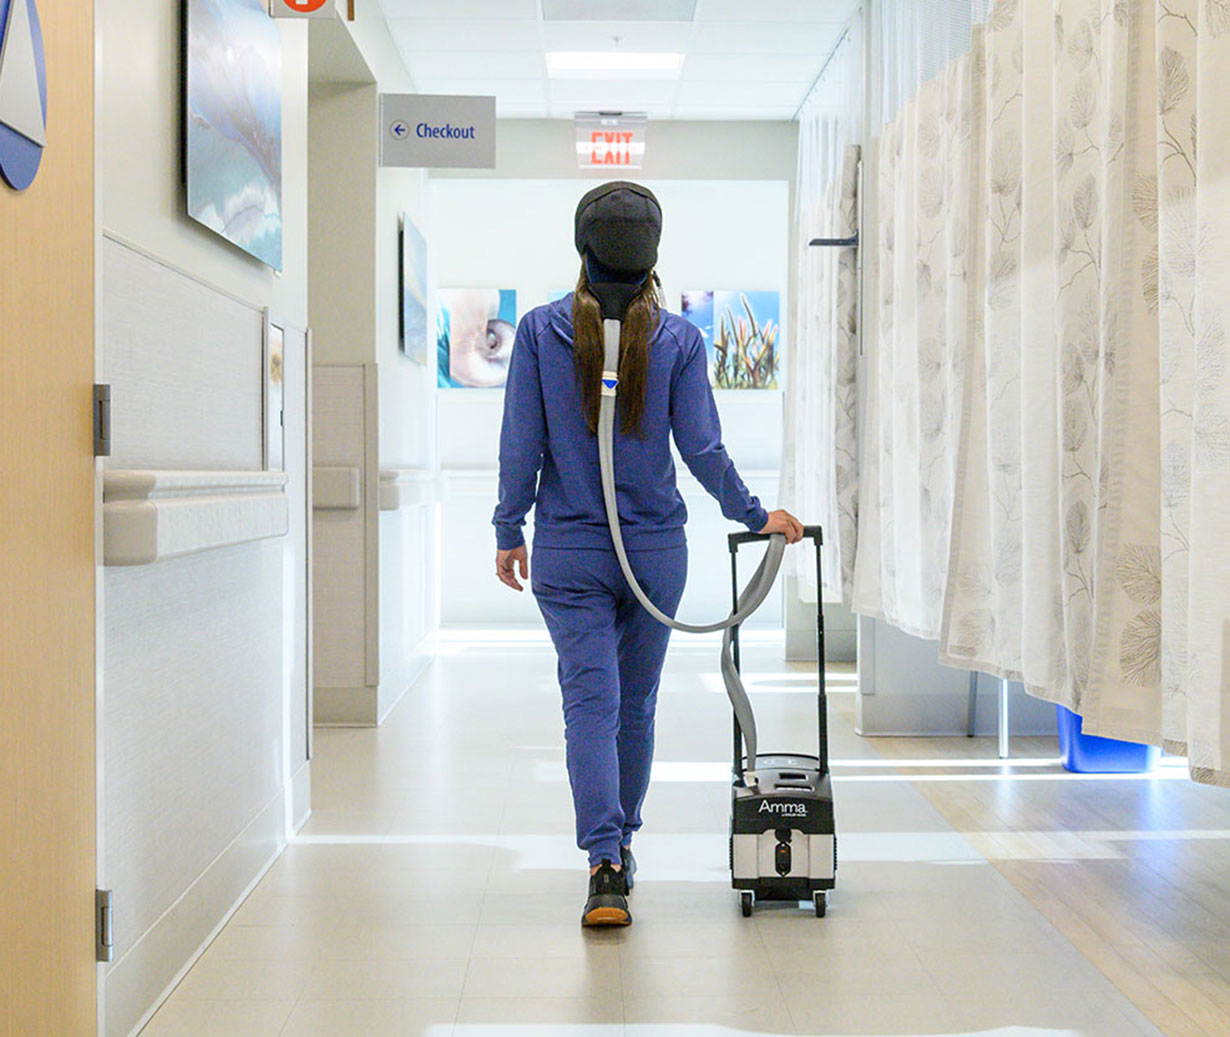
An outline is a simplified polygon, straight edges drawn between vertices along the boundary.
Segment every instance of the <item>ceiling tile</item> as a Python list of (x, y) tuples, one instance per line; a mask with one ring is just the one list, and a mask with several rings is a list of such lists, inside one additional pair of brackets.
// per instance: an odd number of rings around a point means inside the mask
[[(790, 119), (857, 7), (860, 0), (698, 0), (694, 21), (682, 20), (692, 11), (692, 0), (379, 0), (388, 15), (390, 29), (419, 89), (428, 93), (495, 94), (500, 117), (570, 117), (576, 110), (615, 109), (649, 112), (652, 118)], [(608, 79), (570, 80), (548, 78), (544, 51), (609, 51), (680, 52), (686, 56), (679, 80)]]
[(538, 0), (380, 0), (387, 19), (423, 19), (430, 20), (447, 19), (500, 20), (515, 19), (536, 22), (538, 17)]
[(540, 53), (516, 52), (501, 54), (480, 52), (404, 51), (403, 54), (410, 71), (416, 82), (426, 78), (476, 79), (495, 78), (506, 80), (532, 79), (542, 83), (546, 74), (545, 60)]
[[(858, 6), (858, 0), (756, 0), (753, 8), (757, 22), (800, 23), (829, 22), (845, 24), (851, 18)], [(747, 22), (750, 6), (748, 0), (704, 0), (702, 16), (703, 22)]]
[(453, 20), (425, 21), (396, 20), (389, 23), (391, 32), (402, 52), (431, 51), (451, 52), (459, 49), (496, 54), (521, 51), (540, 52), (539, 28), (536, 22), (487, 20), (470, 22)]
[(590, 110), (639, 111), (652, 106), (673, 105), (677, 83), (645, 82), (609, 83), (590, 81), (550, 81), (549, 96), (553, 107), (561, 105), (571, 111)]
[(459, 79), (440, 77), (416, 77), (416, 84), (423, 93), (496, 96), (497, 106), (503, 103), (518, 104), (534, 103), (545, 106), (547, 99), (546, 85), (542, 80), (504, 80), (470, 77)]
[(825, 59), (816, 55), (776, 55), (769, 58), (758, 55), (734, 54), (693, 54), (686, 56), (682, 77), (684, 81), (705, 81), (738, 80), (765, 82), (813, 82)]
[(541, 0), (544, 20), (601, 20), (690, 21), (694, 18), (697, 0)]
[(685, 53), (688, 49), (693, 29), (691, 23), (601, 22), (547, 22), (542, 25), (544, 47), (549, 51), (590, 51), (615, 49), (614, 38), (620, 37), (619, 50)]
[(792, 121), (796, 112), (796, 106), (769, 107), (758, 106), (710, 105), (676, 105), (672, 116), (677, 119), (716, 120), (759, 120)]
[(793, 24), (786, 26), (781, 24), (754, 22), (702, 22), (696, 28), (696, 34), (692, 50), (696, 53), (719, 54), (761, 54), (765, 55), (788, 54), (827, 56), (840, 37), (843, 26), (825, 23)]
[(678, 104), (698, 105), (711, 104), (742, 106), (759, 106), (778, 107), (788, 105), (799, 106), (810, 84), (802, 83), (701, 82), (680, 84), (677, 99)]

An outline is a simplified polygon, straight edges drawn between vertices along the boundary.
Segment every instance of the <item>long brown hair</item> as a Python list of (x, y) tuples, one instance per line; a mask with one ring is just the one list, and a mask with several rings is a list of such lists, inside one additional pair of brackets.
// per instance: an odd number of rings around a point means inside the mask
[[(620, 348), (618, 405), (619, 425), (624, 433), (640, 434), (650, 356), (650, 342), (660, 320), (661, 300), (661, 283), (656, 273), (651, 271), (640, 289), (630, 302), (622, 320)], [(592, 291), (586, 270), (583, 264), (573, 298), (572, 316), (575, 360), (583, 410), (592, 433), (597, 433), (602, 373), (604, 368), (604, 336), (601, 304)]]

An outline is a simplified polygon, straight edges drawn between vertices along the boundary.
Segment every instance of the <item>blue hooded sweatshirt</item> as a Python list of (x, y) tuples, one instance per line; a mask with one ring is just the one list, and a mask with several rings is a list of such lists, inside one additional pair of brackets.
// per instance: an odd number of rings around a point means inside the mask
[[(519, 324), (508, 374), (500, 445), (499, 502), (493, 518), (499, 550), (522, 546), (525, 515), (534, 505), (536, 547), (613, 549), (603, 502), (596, 437), (590, 430), (584, 415), (573, 356), (572, 295), (528, 312)], [(624, 540), (629, 550), (677, 547), (685, 543), (686, 507), (677, 487), (669, 441), (672, 432), (681, 457), (706, 490), (720, 503), (723, 516), (758, 532), (768, 521), (767, 512), (745, 486), (722, 444), (719, 417), (708, 375), (706, 350), (699, 330), (682, 318), (664, 311), (650, 347), (650, 363), (640, 435), (623, 433), (617, 425), (614, 446), (616, 486)]]

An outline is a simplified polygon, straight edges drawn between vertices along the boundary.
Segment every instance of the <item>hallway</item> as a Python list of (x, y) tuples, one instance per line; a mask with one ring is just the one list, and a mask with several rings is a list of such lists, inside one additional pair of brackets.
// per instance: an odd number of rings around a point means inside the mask
[[(728, 709), (715, 668), (715, 641), (678, 638), (668, 659), (659, 713), (657, 767), (637, 848), (641, 871), (631, 902), (636, 922), (629, 930), (583, 933), (577, 923), (583, 888), (582, 858), (573, 844), (553, 654), (541, 633), (506, 631), (495, 635), (444, 633), (434, 667), (380, 729), (320, 729), (315, 737), (313, 816), (143, 1032), (146, 1037), (178, 1035), (443, 1035), (856, 1034), (1036, 1033), (1115, 1037), (1159, 1033), (1114, 986), (882, 757), (854, 734), (846, 716), (854, 674), (833, 673), (832, 735), (841, 853), (838, 887), (824, 921), (792, 906), (762, 905), (751, 922), (739, 916), (726, 867)], [(813, 674), (781, 663), (781, 641), (764, 634), (744, 651), (766, 747), (811, 739)], [(1192, 786), (1148, 778), (1159, 796)], [(965, 740), (949, 739), (947, 755), (967, 748)]]

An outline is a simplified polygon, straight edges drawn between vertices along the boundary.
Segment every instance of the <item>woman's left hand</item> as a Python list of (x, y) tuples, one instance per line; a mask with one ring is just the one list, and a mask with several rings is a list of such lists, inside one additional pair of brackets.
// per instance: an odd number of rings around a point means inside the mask
[(528, 554), (525, 544), (513, 549), (497, 551), (496, 564), (497, 575), (501, 582), (517, 591), (523, 591), (523, 586), (517, 579), (516, 571), (519, 567), (521, 579), (528, 579)]

